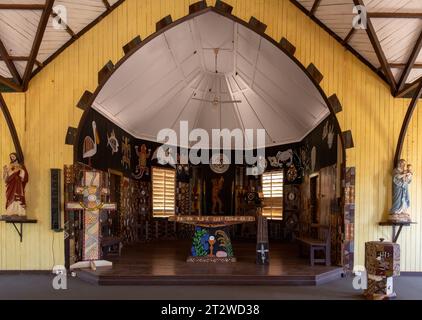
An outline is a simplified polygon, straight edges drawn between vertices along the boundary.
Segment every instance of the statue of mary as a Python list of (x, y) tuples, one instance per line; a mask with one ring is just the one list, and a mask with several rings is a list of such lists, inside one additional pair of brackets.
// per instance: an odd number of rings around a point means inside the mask
[(409, 207), (410, 209), (409, 184), (412, 182), (413, 174), (411, 167), (411, 165), (407, 165), (407, 162), (403, 159), (401, 159), (398, 164), (397, 168), (394, 169), (393, 174), (393, 200), (392, 207), (390, 211), (390, 221), (399, 222), (410, 222)]

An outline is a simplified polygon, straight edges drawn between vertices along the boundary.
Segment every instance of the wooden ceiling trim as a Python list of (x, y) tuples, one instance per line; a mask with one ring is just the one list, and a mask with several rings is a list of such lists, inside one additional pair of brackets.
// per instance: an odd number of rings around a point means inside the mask
[(22, 79), (15, 65), (10, 57), (8, 52), (0, 38), (0, 55), (3, 59), (2, 60), (4, 61), (12, 76), (16, 83), (17, 82), (20, 86), (22, 83)]
[(0, 10), (44, 10), (46, 6), (43, 4), (18, 4), (12, 3), (10, 4), (0, 4)]
[(404, 88), (396, 93), (395, 96), (396, 97), (402, 98), (407, 97), (410, 95), (414, 96), (413, 95), (413, 91), (416, 89), (418, 82), (416, 81), (413, 82), (409, 84), (406, 84)]
[(45, 8), (42, 13), (40, 21), (35, 38), (28, 61), (23, 78), (23, 89), (26, 90), (30, 79), (37, 55), (38, 55), (39, 50), (47, 25), (50, 16), (52, 12), (52, 8), (54, 4), (54, 0), (47, 0)]
[(355, 28), (352, 28), (346, 36), (343, 41), (343, 45), (346, 45), (350, 40), (354, 34), (356, 30)]
[[(407, 65), (408, 64), (400, 63), (391, 63), (389, 64), (390, 68), (395, 68), (404, 69)], [(412, 69), (422, 69), (422, 64), (420, 63), (415, 63), (414, 65), (413, 63)]]
[(398, 84), (396, 93), (402, 89), (403, 89), (404, 85), (405, 85), (411, 71), (412, 70), (417, 58), (419, 55), (421, 51), (422, 47), (422, 32), (421, 32), (412, 51), (408, 61), (403, 71), (399, 81)]
[(309, 13), (310, 16), (314, 16), (316, 12), (317, 11), (319, 6), (321, 2), (321, 0), (315, 0), (313, 5)]
[[(393, 94), (396, 91), (396, 84), (394, 76), (390, 68), (389, 68), (387, 59), (383, 51), (379, 40), (376, 34), (376, 32), (369, 17), (367, 19), (367, 26), (366, 31), (375, 52), (381, 65), (383, 71), (386, 76)], [(352, 0), (356, 6), (365, 6), (362, 0)]]
[(368, 14), (367, 12), (367, 17), (372, 18), (391, 18), (410, 19), (422, 19), (422, 12), (412, 12), (414, 13), (408, 12), (369, 12)]
[(102, 0), (103, 3), (107, 10), (110, 10), (111, 8), (111, 6), (109, 2), (107, 1), (109, 0)]
[[(9, 56), (10, 60), (20, 62), (24, 62), (29, 61), (29, 57), (21, 56)], [(43, 65), (40, 61), (36, 60), (35, 59), (35, 63), (38, 67)], [(5, 61), (1, 56), (0, 57), (0, 61)]]

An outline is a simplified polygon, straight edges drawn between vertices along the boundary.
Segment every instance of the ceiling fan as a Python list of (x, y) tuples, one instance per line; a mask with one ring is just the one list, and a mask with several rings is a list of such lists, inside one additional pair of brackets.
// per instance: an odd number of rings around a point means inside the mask
[(192, 98), (192, 100), (195, 100), (203, 102), (207, 102), (213, 104), (215, 106), (219, 105), (220, 104), (240, 103), (242, 103), (242, 101), (240, 100), (234, 100), (220, 101), (216, 96), (213, 100), (203, 99), (196, 98)]

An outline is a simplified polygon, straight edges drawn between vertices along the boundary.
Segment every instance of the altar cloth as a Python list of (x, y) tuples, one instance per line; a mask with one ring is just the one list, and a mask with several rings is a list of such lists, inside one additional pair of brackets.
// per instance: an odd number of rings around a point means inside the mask
[(220, 227), (251, 222), (253, 222), (257, 219), (253, 216), (169, 216), (169, 221), (200, 226), (205, 227)]
[(192, 240), (191, 255), (187, 258), (187, 262), (202, 262), (213, 263), (236, 262), (237, 260), (234, 256), (233, 250), (229, 233), (228, 226), (237, 224), (254, 222), (257, 219), (253, 216), (170, 216), (169, 221), (193, 225), (195, 225), (195, 232)]

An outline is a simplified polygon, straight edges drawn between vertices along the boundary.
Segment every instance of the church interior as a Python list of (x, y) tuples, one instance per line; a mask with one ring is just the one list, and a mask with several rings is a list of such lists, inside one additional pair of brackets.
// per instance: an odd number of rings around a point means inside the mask
[(121, 298), (129, 298), (132, 291), (165, 290), (167, 298), (178, 297), (175, 286), (188, 288), (182, 296), (206, 297), (200, 288), (209, 288), (208, 299), (215, 288), (244, 288), (244, 298), (360, 299), (385, 300), (405, 298), (422, 300), (422, 233), (420, 221), (422, 214), (422, 110), (418, 106), (422, 91), (420, 65), (422, 42), (422, 4), (417, 0), (376, 1), (372, 0), (231, 0), (221, 1), (173, 0), (0, 0), (0, 154), (3, 165), (0, 206), (0, 284), (19, 300), (31, 291), (19, 295), (19, 281), (46, 281), (40, 288), (53, 287), (59, 295), (72, 285), (82, 294), (84, 286), (95, 285), (93, 299), (121, 290)]

